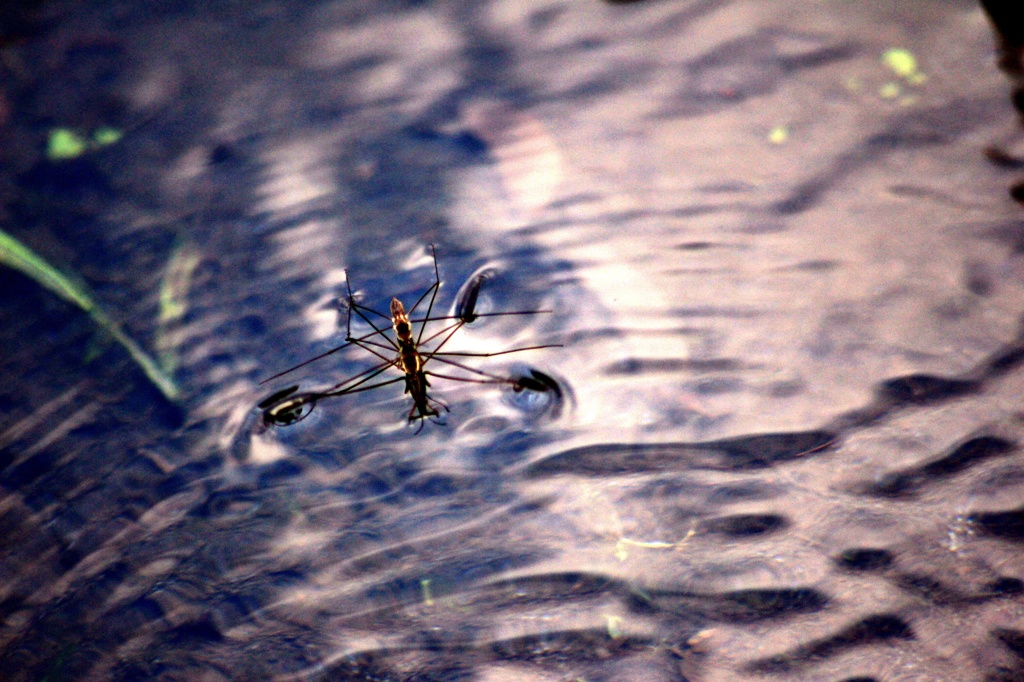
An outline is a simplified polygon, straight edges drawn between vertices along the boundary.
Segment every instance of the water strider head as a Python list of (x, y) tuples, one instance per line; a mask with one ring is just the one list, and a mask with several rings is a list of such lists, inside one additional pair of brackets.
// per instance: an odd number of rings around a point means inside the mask
[(411, 323), (401, 302), (398, 298), (393, 298), (391, 302), (390, 308), (394, 331), (401, 341), (408, 342), (412, 339), (411, 334), (412, 330)]

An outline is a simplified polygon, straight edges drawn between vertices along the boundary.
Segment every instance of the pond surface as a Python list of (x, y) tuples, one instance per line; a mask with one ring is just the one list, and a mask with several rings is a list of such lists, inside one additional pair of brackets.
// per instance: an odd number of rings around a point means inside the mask
[[(74, 281), (173, 378), (181, 396), (167, 397), (126, 349), (79, 307), (14, 268), (0, 269), (0, 676), (5, 680), (939, 680), (1008, 680), (1024, 678), (1024, 422), (1023, 210), (1007, 193), (1020, 176), (1018, 123), (985, 14), (972, 2), (510, 1), (258, 3), (45, 3), (0, 26), (0, 214), (3, 229)], [(392, 366), (391, 299), (409, 308), (430, 382), (427, 420)], [(377, 367), (379, 388), (323, 398), (286, 426), (280, 401), (352, 386)], [(476, 320), (448, 332), (477, 281)], [(71, 131), (81, 148), (54, 153), (56, 132)], [(280, 377), (274, 375), (345, 344), (347, 331), (360, 340)]]

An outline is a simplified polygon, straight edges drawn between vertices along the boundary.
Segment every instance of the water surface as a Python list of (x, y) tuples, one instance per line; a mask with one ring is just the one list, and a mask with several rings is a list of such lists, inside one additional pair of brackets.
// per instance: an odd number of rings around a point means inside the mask
[[(946, 679), (1018, 679), (1022, 669), (1021, 485), (1021, 209), (1006, 194), (1019, 171), (986, 159), (990, 145), (1015, 153), (1016, 120), (985, 16), (972, 2), (579, 2), (326, 3), (139, 7), (112, 2), (29, 12), (1, 48), (2, 227), (90, 288), (107, 311), (172, 371), (184, 398), (170, 403), (85, 314), (17, 272), (0, 270), (3, 383), (0, 389), (0, 675), (5, 679), (699, 680)], [(435, 379), (430, 393), (448, 407), (441, 424), (410, 425), (402, 383), (324, 401), (296, 425), (267, 428), (259, 402), (278, 389), (322, 390), (379, 361), (352, 347), (263, 386), (258, 382), (344, 341), (346, 278), (363, 304), (384, 312), (393, 296), (410, 307), (435, 280), (429, 245), (436, 247), (441, 314), (450, 314), (460, 287), (486, 269), (479, 310), (551, 310), (539, 315), (483, 318), (457, 332), (445, 349), (483, 352), (551, 343), (559, 346), (465, 362), (497, 376), (541, 372), (557, 381), (562, 396)], [(104, 125), (124, 131), (121, 140), (62, 161), (45, 158), (47, 136), (58, 126), (89, 135)]]

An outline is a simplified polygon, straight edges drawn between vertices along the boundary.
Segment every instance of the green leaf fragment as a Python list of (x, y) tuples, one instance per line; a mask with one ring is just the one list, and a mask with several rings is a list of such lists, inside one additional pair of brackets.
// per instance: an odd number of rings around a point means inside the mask
[(434, 606), (434, 601), (431, 586), (431, 579), (427, 578), (422, 578), (420, 582), (423, 598), (424, 605), (429, 606)]
[(171, 378), (162, 372), (153, 360), (129, 337), (97, 306), (88, 293), (22, 243), (0, 229), (0, 263), (17, 270), (34, 280), (42, 286), (81, 308), (108, 334), (125, 348), (155, 386), (170, 400), (176, 400), (179, 396), (179, 390)]
[(53, 161), (75, 159), (90, 150), (116, 143), (123, 137), (123, 131), (106, 126), (95, 129), (90, 139), (83, 136), (68, 128), (54, 128), (49, 135), (46, 154), (47, 158)]
[(61, 273), (52, 267), (25, 245), (0, 229), (0, 262), (22, 272), (46, 288), (58, 294), (91, 314), (95, 306), (91, 299)]
[(187, 298), (191, 283), (192, 275), (199, 262), (199, 254), (194, 248), (185, 243), (179, 243), (172, 254), (162, 280), (160, 291), (160, 321), (169, 321), (182, 317), (187, 309)]
[(86, 151), (88, 144), (86, 140), (70, 129), (64, 128), (56, 128), (50, 132), (46, 155), (49, 160), (63, 160), (76, 158)]
[(165, 373), (171, 374), (177, 369), (179, 361), (177, 350), (182, 335), (174, 328), (174, 323), (184, 316), (187, 311), (188, 295), (191, 284), (192, 275), (200, 260), (198, 251), (186, 242), (180, 241), (176, 246), (169, 261), (161, 282), (159, 319), (155, 342), (159, 364)]
[(123, 132), (117, 129), (109, 127), (101, 127), (93, 132), (93, 140), (97, 146), (103, 146), (113, 144), (119, 141), (123, 137)]

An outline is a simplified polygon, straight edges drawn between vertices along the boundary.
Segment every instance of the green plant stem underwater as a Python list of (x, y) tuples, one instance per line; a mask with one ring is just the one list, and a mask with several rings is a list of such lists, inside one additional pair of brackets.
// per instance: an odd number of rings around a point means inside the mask
[(181, 395), (175, 383), (138, 344), (124, 333), (116, 322), (111, 319), (93, 300), (87, 292), (25, 245), (4, 231), (0, 229), (0, 262), (23, 273), (41, 285), (84, 310), (102, 329), (127, 350), (149, 379), (169, 400), (175, 400)]

